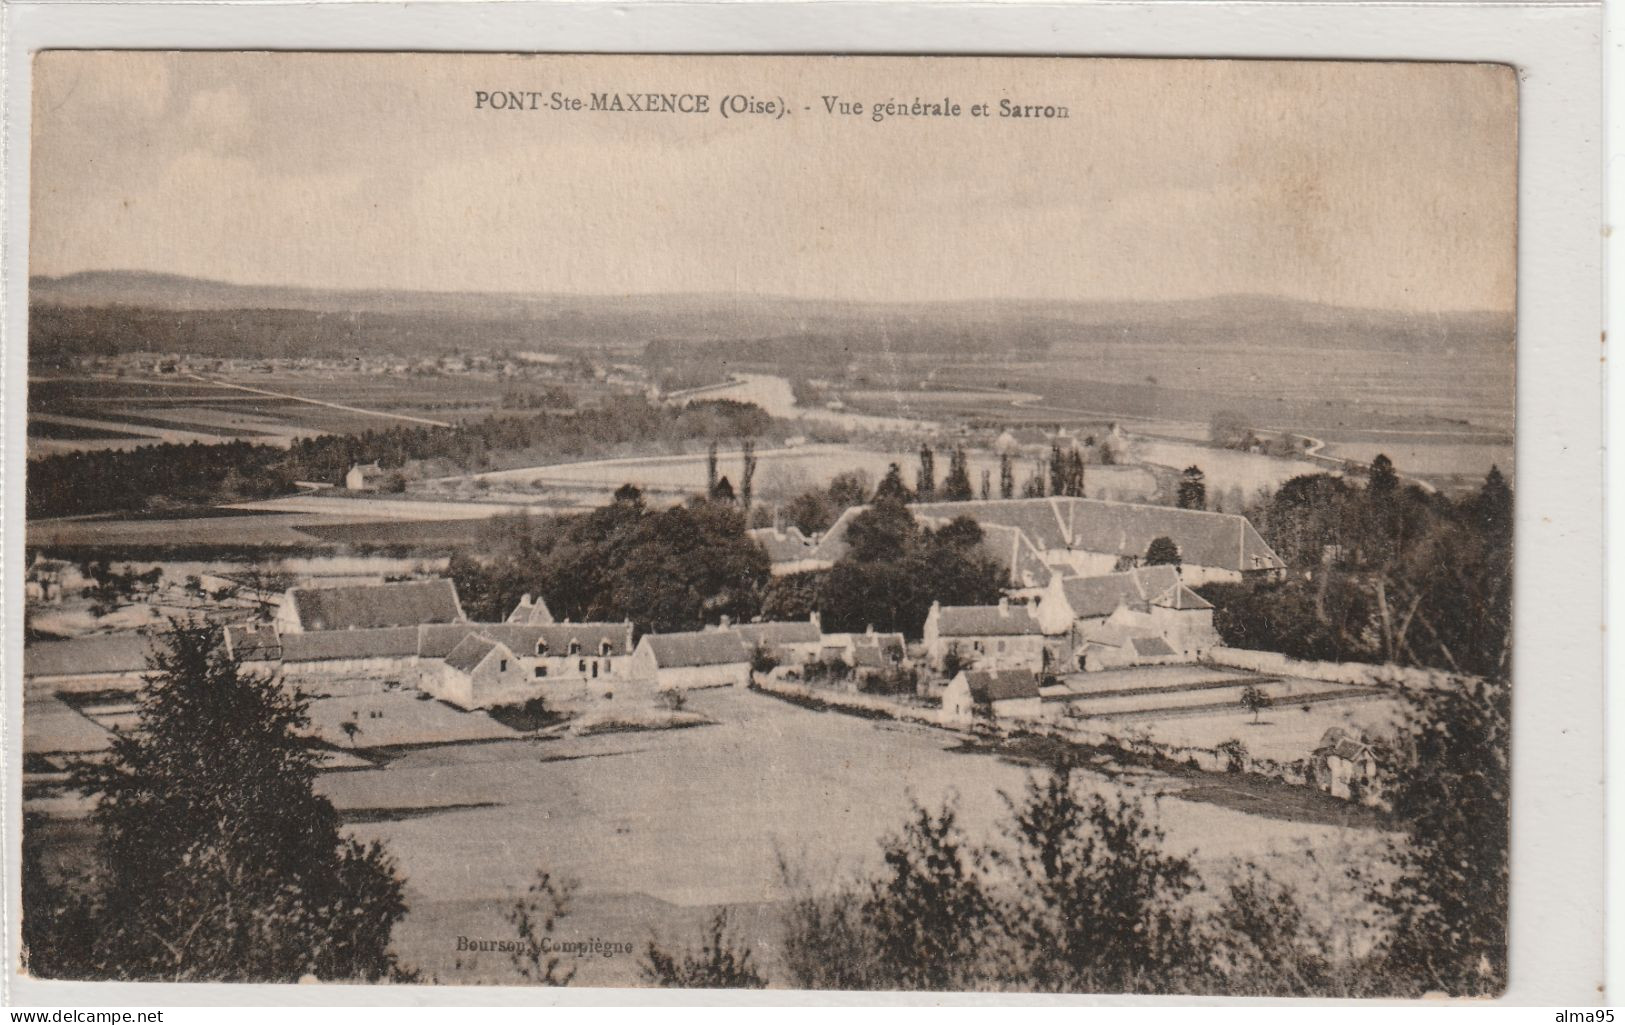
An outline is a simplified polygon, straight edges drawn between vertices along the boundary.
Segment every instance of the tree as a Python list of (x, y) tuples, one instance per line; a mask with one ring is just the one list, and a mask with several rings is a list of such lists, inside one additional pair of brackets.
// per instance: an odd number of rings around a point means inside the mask
[(1178, 487), (1177, 504), (1179, 508), (1200, 510), (1206, 508), (1206, 492), (1205, 475), (1199, 466), (1191, 465), (1184, 470)]
[(721, 476), (710, 490), (708, 496), (712, 501), (732, 504), (737, 500), (734, 489), (727, 476)]
[(986, 501), (990, 499), (991, 495), (991, 471), (984, 467), (981, 471), (981, 478), (979, 496), (981, 500)]
[(1159, 536), (1151, 541), (1145, 554), (1144, 563), (1152, 566), (1161, 565), (1168, 565), (1177, 566), (1181, 564), (1181, 556), (1177, 543), (1167, 536)]
[(898, 464), (894, 462), (889, 465), (887, 473), (875, 490), (873, 501), (878, 502), (884, 499), (891, 499), (901, 503), (906, 503), (912, 500), (912, 496), (903, 482)]
[(1417, 992), (1441, 991), (1456, 995), (1497, 995), (1506, 986), (1509, 880), (1510, 690), (1504, 678), (1455, 680), (1446, 688), (1402, 690), (1407, 703), (1404, 726), (1390, 743), (1380, 746), (1384, 788), (1395, 816), (1404, 824), (1405, 840), (1389, 852), (1399, 878), (1378, 899), (1391, 918), (1391, 940), (1385, 952), (1386, 971), (1411, 982)]
[(714, 439), (709, 442), (707, 450), (707, 478), (706, 493), (711, 496), (716, 490), (719, 478), (718, 463), (718, 444)]
[(873, 882), (863, 908), (879, 958), (888, 968), (897, 989), (953, 990), (976, 976), (979, 942), (994, 921), (994, 904), (983, 888), (981, 873), (982, 853), (967, 842), (957, 826), (956, 810), (950, 803), (935, 814), (917, 804), (903, 831), (883, 843), (885, 873)]
[(1244, 688), (1239, 700), (1242, 707), (1253, 714), (1256, 725), (1260, 712), (1273, 704), (1272, 699), (1258, 687), (1253, 685), (1249, 685)]
[(753, 492), (753, 481), (757, 465), (757, 459), (754, 440), (746, 438), (742, 443), (742, 456), (743, 462), (739, 495), (739, 504), (748, 512), (752, 504)]
[(1000, 482), (999, 486), (1000, 498), (1005, 499), (1013, 499), (1015, 490), (1013, 464), (1011, 456), (1007, 451), (1000, 454)]
[(934, 453), (928, 445), (922, 445), (919, 454), (920, 464), (917, 483), (916, 492), (921, 501), (930, 501), (934, 499), (935, 493), (935, 476)]
[(1371, 462), (1368, 473), (1367, 485), (1368, 495), (1374, 499), (1390, 499), (1398, 489), (1399, 480), (1392, 461), (1384, 454), (1378, 454)]
[(699, 952), (685, 951), (677, 955), (666, 951), (653, 938), (647, 943), (641, 969), (644, 979), (656, 985), (681, 988), (699, 988), (758, 989), (767, 987), (767, 980), (752, 963), (752, 950), (728, 934), (729, 916), (726, 909), (718, 909), (712, 917)]
[(950, 456), (950, 470), (944, 482), (943, 498), (948, 501), (969, 501), (975, 497), (968, 469), (968, 460), (963, 447), (957, 447)]
[(550, 941), (557, 930), (559, 921), (568, 915), (575, 888), (574, 882), (557, 880), (545, 870), (538, 870), (536, 877), (527, 889), (506, 911), (504, 917), (513, 928), (518, 941), (509, 953), (517, 974), (527, 983), (550, 986), (568, 986), (576, 974), (575, 967), (564, 968), (556, 943)]
[(863, 471), (848, 471), (836, 475), (830, 482), (827, 492), (830, 501), (837, 511), (842, 511), (853, 506), (865, 504), (870, 500), (869, 478)]
[(1048, 991), (1120, 992), (1147, 988), (1142, 979), (1157, 979), (1149, 989), (1174, 989), (1178, 978), (1199, 975), (1202, 970), (1193, 919), (1181, 902), (1200, 885), (1191, 861), (1162, 853), (1164, 834), (1147, 823), (1140, 808), (1119, 797), (1114, 804), (1098, 794), (1083, 803), (1075, 793), (1068, 762), (1063, 758), (1044, 777), (1030, 776), (1021, 803), (1003, 795), (1013, 820), (1006, 833), (1015, 842), (1014, 854), (1001, 858), (1017, 870), (1020, 898), (1001, 907), (1004, 929), (1015, 941), (1020, 982)]
[(341, 729), (354, 748), (355, 746), (357, 737), (362, 731), (357, 722), (353, 720), (347, 720), (341, 723)]
[(92, 978), (292, 982), (307, 974), (323, 979), (379, 980), (398, 972), (388, 941), (393, 927), (404, 916), (403, 885), (383, 848), (342, 838), (334, 806), (314, 791), (318, 755), (305, 744), (308, 698), (271, 677), (246, 671), (223, 650), (219, 630), (206, 624), (175, 623), (164, 643), (149, 655), (150, 672), (139, 693), (139, 727), (115, 735), (107, 761), (75, 765), (73, 779), (80, 791), (99, 799), (91, 819), (97, 831), (101, 880), (89, 900), (94, 929), (81, 968)]
[(1486, 536), (1499, 539), (1511, 537), (1513, 518), (1513, 498), (1511, 490), (1497, 466), (1492, 466), (1472, 507), (1472, 513), (1477, 525)]

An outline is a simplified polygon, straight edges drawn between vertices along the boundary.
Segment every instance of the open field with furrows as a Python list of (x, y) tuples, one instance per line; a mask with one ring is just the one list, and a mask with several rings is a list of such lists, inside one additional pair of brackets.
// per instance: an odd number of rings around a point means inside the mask
[(481, 521), (508, 508), (496, 504), (475, 509), (467, 504), (451, 508), (453, 514), (471, 510), (478, 515), (446, 515), (445, 502), (401, 516), (384, 515), (363, 506), (351, 507), (334, 500), (310, 513), (228, 509), (208, 510), (205, 515), (165, 518), (81, 518), (31, 521), (27, 525), (25, 545), (71, 558), (91, 549), (112, 553), (114, 559), (157, 558), (143, 553), (174, 549), (277, 549), (299, 554), (354, 547), (420, 547), (437, 550), (471, 541)]
[(30, 380), (30, 455), (101, 448), (128, 448), (158, 442), (213, 442), (241, 440), (285, 446), (295, 439), (323, 434), (349, 434), (403, 425), (422, 426), (497, 413), (504, 393), (537, 390), (532, 384), (471, 375), (417, 376), (407, 374), (286, 372), (275, 374), (204, 375), (205, 379), (173, 374), (137, 377), (55, 376)]

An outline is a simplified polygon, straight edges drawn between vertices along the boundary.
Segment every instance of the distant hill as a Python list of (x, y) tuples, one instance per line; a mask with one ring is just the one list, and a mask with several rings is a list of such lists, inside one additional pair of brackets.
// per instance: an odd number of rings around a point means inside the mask
[(461, 348), (606, 348), (641, 351), (652, 341), (666, 359), (683, 349), (735, 357), (810, 346), (823, 357), (834, 350), (962, 353), (968, 349), (1043, 352), (1056, 342), (1145, 340), (1203, 345), (1204, 340), (1244, 338), (1258, 346), (1324, 344), (1392, 351), (1445, 344), (1506, 351), (1514, 329), (1510, 313), (1466, 312), (1431, 316), (1346, 308), (1269, 296), (1235, 296), (1164, 302), (1075, 302), (1024, 300), (972, 300), (944, 303), (866, 303), (736, 295), (671, 294), (618, 296), (334, 289), (247, 285), (139, 271), (95, 271), (30, 279), (30, 301), (38, 331), (31, 329), (31, 345), (65, 346), (65, 352), (152, 347), (240, 355), (320, 354), (332, 347), (381, 346), (405, 353)]

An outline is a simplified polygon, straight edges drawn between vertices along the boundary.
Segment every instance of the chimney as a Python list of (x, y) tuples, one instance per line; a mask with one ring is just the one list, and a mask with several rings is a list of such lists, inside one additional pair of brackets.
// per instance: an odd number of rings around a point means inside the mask
[(1009, 614), (1009, 604), (1008, 597), (1001, 597), (999, 603), (999, 613), (1002, 618), (1008, 618)]

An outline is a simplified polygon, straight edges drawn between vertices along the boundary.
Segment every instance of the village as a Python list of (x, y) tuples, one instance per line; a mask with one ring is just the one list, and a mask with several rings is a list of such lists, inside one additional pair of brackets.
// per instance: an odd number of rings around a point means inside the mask
[[(1257, 772), (1348, 800), (1378, 804), (1378, 765), (1366, 732), (1383, 727), (1399, 683), (1427, 685), (1427, 674), (1379, 666), (1298, 662), (1273, 653), (1226, 648), (1213, 625), (1213, 606), (1192, 589), (1205, 582), (1270, 581), (1284, 576), (1287, 566), (1243, 516), (1071, 497), (914, 504), (911, 515), (927, 526), (969, 516), (982, 528), (982, 548), (1002, 566), (1009, 586), (996, 605), (932, 605), (919, 638), (896, 632), (825, 632), (817, 613), (796, 621), (732, 622), (725, 616), (697, 631), (637, 633), (632, 623), (557, 620), (542, 597), (525, 595), (500, 622), (478, 622), (466, 615), (454, 582), (431, 571), (393, 582), (309, 583), (217, 604), (198, 586), (230, 658), (310, 695), (313, 738), (333, 768), (366, 768), (366, 751), (553, 735), (573, 729), (658, 729), (692, 724), (689, 695), (728, 688), (977, 735), (1045, 734), (1130, 755), (1139, 752), (1218, 773)], [(162, 631), (127, 631), (31, 644), (26, 654), (28, 782), (37, 806), (67, 811), (78, 800), (60, 789), (68, 759), (100, 754), (115, 729), (132, 725), (135, 697)], [(751, 530), (779, 574), (828, 569), (846, 552), (848, 529), (863, 509), (854, 506), (816, 538), (789, 527)], [(1172, 545), (1153, 565), (1144, 556)]]

